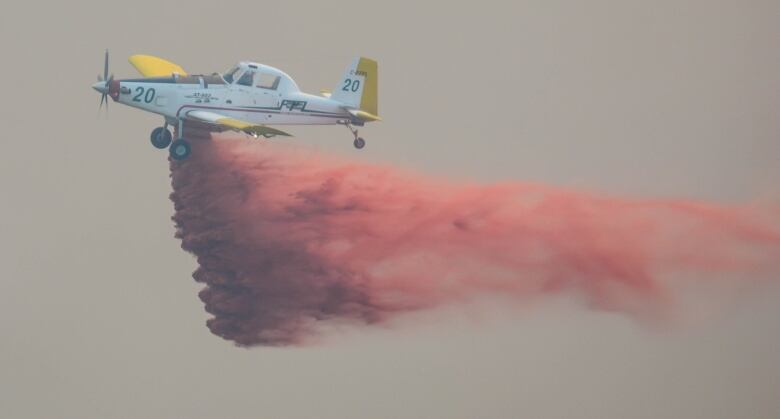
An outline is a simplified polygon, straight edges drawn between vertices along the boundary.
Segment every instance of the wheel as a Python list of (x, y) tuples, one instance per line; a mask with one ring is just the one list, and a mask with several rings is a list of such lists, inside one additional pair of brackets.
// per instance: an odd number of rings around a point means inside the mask
[(173, 141), (171, 145), (169, 150), (170, 156), (173, 160), (181, 161), (186, 159), (190, 156), (191, 152), (191, 146), (188, 141), (182, 139), (178, 139)]
[(353, 146), (358, 149), (362, 149), (365, 145), (365, 141), (363, 138), (359, 137), (357, 137), (354, 141)]
[(172, 135), (169, 130), (163, 127), (156, 127), (152, 132), (150, 138), (153, 146), (159, 149), (163, 149), (168, 147), (171, 143), (172, 139)]

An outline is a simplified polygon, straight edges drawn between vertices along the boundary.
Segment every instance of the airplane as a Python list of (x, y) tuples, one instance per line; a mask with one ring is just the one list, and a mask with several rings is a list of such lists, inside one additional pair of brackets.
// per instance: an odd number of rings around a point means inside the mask
[[(154, 129), (150, 136), (153, 146), (160, 149), (168, 148), (172, 160), (186, 160), (191, 154), (191, 145), (185, 137), (185, 122), (192, 122), (206, 126), (209, 131), (235, 130), (257, 138), (291, 135), (269, 125), (345, 125), (354, 135), (354, 148), (363, 149), (366, 140), (359, 136), (357, 127), (362, 127), (367, 122), (379, 121), (378, 110), (378, 67), (376, 61), (363, 57), (354, 58), (332, 93), (324, 90), (318, 95), (304, 93), (290, 76), (277, 68), (249, 61), (241, 61), (224, 73), (200, 74), (188, 74), (182, 67), (158, 57), (147, 55), (132, 55), (128, 61), (144, 77), (115, 80), (113, 74), (109, 78), (109, 53), (106, 49), (103, 74), (92, 87), (101, 94), (100, 109), (109, 102), (107, 97), (118, 103), (164, 116), (163, 126)], [(174, 126), (177, 139), (173, 139), (169, 126)]]

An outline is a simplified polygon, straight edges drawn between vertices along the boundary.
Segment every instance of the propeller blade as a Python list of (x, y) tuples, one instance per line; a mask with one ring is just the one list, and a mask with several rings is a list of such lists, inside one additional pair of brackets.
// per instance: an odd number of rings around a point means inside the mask
[(109, 53), (107, 48), (105, 53), (104, 68), (104, 76), (103, 74), (104, 80), (108, 77), (109, 65)]
[(107, 99), (108, 95), (108, 90), (110, 85), (114, 78), (112, 73), (109, 79), (109, 52), (107, 48), (105, 52), (104, 64), (104, 68), (103, 75), (97, 75), (98, 82), (104, 82), (102, 89), (94, 88), (102, 92), (99, 107), (99, 112), (101, 112), (104, 104), (106, 108), (106, 116), (108, 116), (109, 102)]

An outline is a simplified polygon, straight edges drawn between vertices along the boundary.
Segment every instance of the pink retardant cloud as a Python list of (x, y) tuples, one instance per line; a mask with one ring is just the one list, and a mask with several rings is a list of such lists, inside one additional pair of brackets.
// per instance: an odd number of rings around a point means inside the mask
[(754, 206), (722, 206), (689, 200), (636, 199), (608, 196), (531, 183), (507, 182), (489, 185), (432, 178), (393, 167), (346, 160), (269, 142), (261, 142), (240, 138), (217, 137), (194, 141), (193, 156), (185, 162), (171, 162), (175, 226), (183, 248), (196, 256), (199, 266), (193, 277), (207, 286), (199, 294), (212, 318), (207, 323), (212, 332), (241, 346), (303, 344), (315, 336), (322, 322), (370, 324), (385, 322), (402, 313), (499, 294), (521, 302), (563, 292), (580, 294), (592, 308), (617, 311), (645, 320), (661, 319), (675, 303), (673, 280), (681, 277), (705, 287), (711, 277), (726, 273), (736, 281), (777, 279), (780, 272), (780, 231), (776, 228), (777, 214)]

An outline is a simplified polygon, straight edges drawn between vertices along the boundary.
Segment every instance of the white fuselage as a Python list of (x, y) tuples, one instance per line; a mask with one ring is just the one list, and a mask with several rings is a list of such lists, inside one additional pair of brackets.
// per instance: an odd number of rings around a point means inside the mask
[[(131, 79), (121, 80), (112, 97), (116, 101), (126, 105), (162, 115), (170, 122), (181, 119), (187, 119), (187, 112), (195, 110), (209, 110), (225, 116), (252, 123), (268, 125), (300, 125), (333, 124), (351, 119), (351, 115), (344, 108), (344, 104), (326, 97), (317, 96), (301, 92), (291, 78), (279, 70), (263, 65), (242, 63), (228, 84), (220, 75)], [(275, 84), (266, 88), (254, 85), (242, 85), (238, 82), (243, 71), (261, 72), (277, 78)], [(252, 64), (252, 71), (244, 67)]]
[(202, 109), (215, 111), (226, 116), (258, 124), (277, 125), (300, 124), (304, 125), (317, 124), (335, 124), (340, 120), (349, 120), (350, 116), (337, 101), (300, 92), (285, 93), (255, 92), (251, 88), (231, 85), (210, 85), (206, 87), (189, 84), (155, 83), (140, 81), (122, 81), (120, 94), (117, 101), (123, 104), (162, 115), (169, 119), (185, 118), (187, 111)]

